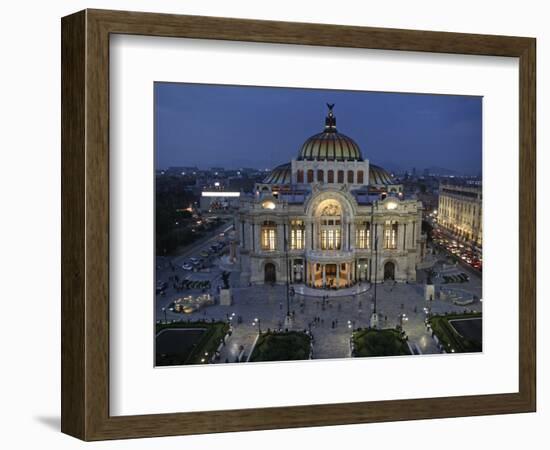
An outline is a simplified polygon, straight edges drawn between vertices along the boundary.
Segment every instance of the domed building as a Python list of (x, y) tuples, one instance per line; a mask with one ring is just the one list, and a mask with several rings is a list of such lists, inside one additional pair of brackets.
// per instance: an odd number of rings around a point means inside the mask
[(329, 104), (323, 131), (308, 138), (300, 148), (294, 160), (276, 167), (255, 188), (253, 195), (242, 197), (236, 225), (238, 235), (242, 282), (255, 284), (268, 283), (287, 283), (304, 284), (312, 288), (337, 289), (349, 287), (361, 282), (370, 282), (387, 280), (412, 281), (416, 280), (416, 266), (424, 257), (424, 239), (421, 233), (421, 203), (414, 198), (406, 199), (401, 185), (383, 168), (370, 163), (365, 157), (356, 141), (337, 130), (333, 104)]

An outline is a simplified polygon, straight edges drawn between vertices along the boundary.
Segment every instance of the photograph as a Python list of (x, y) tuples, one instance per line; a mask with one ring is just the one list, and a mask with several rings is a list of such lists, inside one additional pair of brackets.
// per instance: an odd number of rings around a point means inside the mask
[(154, 82), (155, 221), (155, 366), (167, 366), (425, 355), (482, 352), (482, 113), (483, 97), (475, 96), (160, 82)]

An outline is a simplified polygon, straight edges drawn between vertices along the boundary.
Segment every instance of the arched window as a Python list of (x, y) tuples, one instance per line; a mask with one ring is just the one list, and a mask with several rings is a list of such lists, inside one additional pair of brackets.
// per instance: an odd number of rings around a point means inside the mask
[(277, 227), (275, 222), (271, 221), (264, 221), (261, 228), (261, 244), (262, 250), (267, 251), (274, 251), (276, 248), (276, 231)]
[(347, 181), (349, 184), (353, 184), (354, 182), (354, 174), (353, 170), (348, 170), (347, 177)]
[(322, 170), (317, 170), (317, 182), (323, 183), (324, 181), (324, 171)]
[(317, 213), (319, 218), (319, 246), (321, 250), (341, 250), (341, 244), (342, 212), (340, 204), (333, 200), (325, 200), (320, 205)]
[(307, 172), (307, 182), (309, 183), (313, 183), (314, 179), (314, 171), (311, 169), (310, 168)]
[(341, 184), (344, 183), (344, 172), (343, 170), (339, 170), (338, 173), (338, 180), (337, 182)]
[(334, 183), (334, 172), (333, 170), (329, 170), (327, 176), (327, 182), (330, 183)]
[(364, 182), (364, 174), (362, 170), (359, 170), (357, 173), (357, 184), (363, 184)]
[(303, 170), (298, 170), (297, 173), (297, 183), (303, 183), (304, 181), (304, 174)]

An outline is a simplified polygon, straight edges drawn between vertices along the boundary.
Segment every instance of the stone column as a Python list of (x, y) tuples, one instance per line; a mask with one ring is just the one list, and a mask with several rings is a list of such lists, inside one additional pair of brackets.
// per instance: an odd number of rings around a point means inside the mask
[(325, 266), (323, 263), (322, 268), (322, 281), (323, 289), (326, 285), (326, 273)]
[(276, 230), (277, 234), (276, 238), (277, 244), (277, 251), (282, 252), (285, 250), (284, 243), (285, 238), (284, 233), (286, 226), (283, 224), (277, 224)]
[(337, 283), (336, 284), (339, 289), (340, 285), (340, 263), (337, 263), (336, 279)]

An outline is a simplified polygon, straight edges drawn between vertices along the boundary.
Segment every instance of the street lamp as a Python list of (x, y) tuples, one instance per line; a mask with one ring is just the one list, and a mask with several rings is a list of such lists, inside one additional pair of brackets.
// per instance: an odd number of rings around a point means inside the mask
[(290, 224), (288, 223), (284, 225), (286, 229), (284, 233), (284, 245), (285, 255), (286, 277), (286, 304), (287, 308), (286, 315), (286, 320), (288, 324), (290, 321), (290, 297), (289, 274), (289, 266), (288, 243), (287, 234), (290, 229)]
[(261, 320), (259, 318), (255, 318), (252, 324), (252, 326), (256, 326), (257, 324), (258, 330), (258, 334), (261, 334)]
[(376, 236), (375, 239), (374, 247), (375, 257), (375, 274), (374, 281), (375, 279), (374, 288), (374, 305), (373, 314), (377, 314), (377, 284), (378, 262), (378, 236)]
[(163, 306), (162, 310), (164, 313), (165, 325), (167, 322), (167, 314), (165, 306), (164, 308)]
[[(373, 310), (370, 321), (370, 325), (372, 328), (376, 328), (378, 324), (377, 303), (377, 284), (378, 262), (378, 238), (377, 233), (374, 239), (374, 255), (375, 259), (374, 270), (374, 283), (373, 306)], [(377, 229), (375, 226), (375, 230)]]

